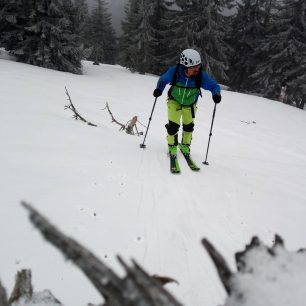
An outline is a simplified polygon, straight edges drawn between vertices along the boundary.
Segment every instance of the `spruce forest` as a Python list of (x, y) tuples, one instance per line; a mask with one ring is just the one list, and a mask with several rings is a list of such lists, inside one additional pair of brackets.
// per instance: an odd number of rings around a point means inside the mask
[(0, 0), (0, 47), (5, 49), (20, 62), (57, 70), (78, 74), (82, 73), (82, 59), (92, 60), (94, 65), (105, 64), (119, 64), (134, 72), (143, 74), (148, 73), (159, 75), (165, 71), (169, 66), (177, 63), (181, 50), (188, 48), (195, 48), (201, 53), (203, 60), (203, 68), (219, 82), (228, 86), (230, 90), (259, 95), (286, 103), (303, 109), (306, 99), (306, 0), (242, 0), (238, 2), (234, 0), (129, 0), (125, 8), (125, 16), (122, 22), (122, 34), (117, 36), (111, 22), (111, 17), (106, 1), (98, 0), (93, 8), (89, 9), (85, 0)]

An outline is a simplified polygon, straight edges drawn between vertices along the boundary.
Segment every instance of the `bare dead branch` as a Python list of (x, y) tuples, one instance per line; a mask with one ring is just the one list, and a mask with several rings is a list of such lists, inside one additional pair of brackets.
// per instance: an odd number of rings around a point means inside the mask
[(15, 285), (8, 302), (10, 304), (17, 301), (21, 298), (31, 298), (33, 294), (32, 279), (31, 271), (29, 270), (24, 269), (22, 270), (17, 272), (17, 274), (15, 280)]
[(106, 102), (106, 107), (104, 109), (106, 108), (108, 111), (112, 119), (112, 122), (114, 122), (120, 126), (120, 130), (125, 130), (125, 125), (117, 121), (114, 117), (109, 107), (108, 102)]
[(202, 243), (210, 256), (215, 265), (218, 272), (218, 274), (223, 285), (227, 293), (230, 294), (231, 292), (231, 278), (233, 274), (228, 265), (226, 261), (223, 257), (214, 247), (208, 240), (204, 238), (202, 241)]
[(106, 301), (105, 306), (182, 306), (182, 304), (178, 303), (171, 294), (164, 289), (161, 284), (139, 267), (136, 262), (133, 262), (133, 267), (129, 267), (120, 257), (119, 260), (127, 272), (127, 276), (121, 280), (115, 273), (89, 251), (84, 247), (74, 240), (66, 236), (49, 223), (46, 219), (27, 203), (23, 202), (22, 204), (28, 211), (30, 216), (30, 220), (41, 233), (45, 239), (56, 247), (69, 259), (78, 266), (94, 285)]
[(109, 107), (108, 103), (107, 101), (106, 106), (103, 110), (107, 109), (112, 119), (112, 122), (114, 122), (120, 126), (120, 127), (119, 131), (124, 130), (122, 131), (126, 131), (127, 134), (133, 135), (135, 134), (134, 129), (135, 129), (138, 136), (143, 134), (142, 133), (141, 131), (139, 134), (136, 123), (138, 122), (138, 120), (137, 116), (135, 116), (125, 124), (123, 124), (117, 121), (114, 117)]
[(69, 109), (73, 111), (74, 114), (73, 119), (74, 117), (77, 121), (79, 119), (84, 122), (91, 126), (93, 126), (97, 127), (97, 125), (92, 123), (88, 121), (83, 117), (82, 117), (76, 109), (72, 102), (72, 100), (68, 91), (66, 87), (65, 86), (66, 94), (70, 103), (70, 105), (65, 105), (65, 109)]

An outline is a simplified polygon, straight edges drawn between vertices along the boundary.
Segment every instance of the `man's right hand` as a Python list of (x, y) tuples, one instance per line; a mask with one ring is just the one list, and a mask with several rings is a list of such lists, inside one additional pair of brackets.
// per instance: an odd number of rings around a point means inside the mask
[(158, 88), (156, 88), (153, 93), (153, 96), (157, 98), (158, 97), (162, 95), (162, 91)]

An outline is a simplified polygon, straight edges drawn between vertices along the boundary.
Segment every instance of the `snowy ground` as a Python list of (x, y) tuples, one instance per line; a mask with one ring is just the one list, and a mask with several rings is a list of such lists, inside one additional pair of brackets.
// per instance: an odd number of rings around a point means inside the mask
[[(275, 233), (279, 233), (285, 240), (288, 249), (293, 250), (306, 246), (305, 230), (306, 198), (306, 112), (263, 98), (223, 91), (223, 102), (218, 106), (208, 160), (211, 165), (203, 166), (199, 173), (192, 173), (180, 156), (182, 175), (170, 175), (165, 136), (166, 111), (165, 94), (158, 100), (144, 150), (138, 148), (143, 138), (119, 132), (106, 110), (102, 110), (107, 101), (117, 121), (125, 123), (135, 115), (146, 125), (153, 105), (152, 93), (158, 77), (133, 74), (120, 67), (104, 65), (96, 67), (85, 61), (83, 76), (49, 70), (0, 59), (0, 158), (1, 214), (0, 233), (1, 249), (0, 278), (6, 288), (11, 292), (16, 271), (22, 268), (32, 268), (35, 290), (49, 289), (67, 306), (84, 305), (88, 302), (97, 303), (101, 301), (96, 291), (78, 269), (68, 262), (34, 230), (20, 204), (21, 199), (29, 202), (65, 233), (77, 239), (115, 269), (120, 269), (114, 255), (121, 254), (125, 259), (134, 258), (152, 274), (166, 275), (178, 280), (181, 285), (171, 284), (166, 287), (187, 306), (214, 306), (223, 303), (225, 294), (212, 263), (200, 243), (202, 237), (209, 238), (234, 268), (234, 252), (242, 249), (255, 233), (265, 243), (270, 245)], [(200, 164), (204, 161), (213, 107), (209, 92), (199, 102), (192, 151), (195, 160)], [(73, 113), (63, 108), (67, 102), (64, 86), (67, 86), (75, 106), (83, 116), (100, 127), (92, 127), (71, 118)]]

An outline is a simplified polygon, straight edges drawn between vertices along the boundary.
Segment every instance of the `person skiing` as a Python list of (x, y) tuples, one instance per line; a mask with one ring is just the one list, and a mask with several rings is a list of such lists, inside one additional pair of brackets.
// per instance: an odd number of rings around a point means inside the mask
[[(170, 67), (165, 73), (161, 75), (158, 81), (157, 86), (152, 95), (157, 98), (157, 97), (161, 96), (166, 85), (170, 83), (171, 86), (168, 92), (168, 98), (167, 102), (168, 112), (168, 122), (165, 126), (167, 130), (167, 136), (168, 148), (170, 157), (176, 158), (178, 144), (182, 154), (189, 156), (190, 154), (190, 147), (192, 139), (192, 135), (194, 128), (194, 120), (197, 109), (197, 101), (201, 93), (201, 88), (211, 91), (214, 103), (219, 103), (221, 100), (221, 90), (219, 84), (206, 72), (202, 70), (202, 63), (200, 54), (195, 49), (184, 49), (180, 55), (180, 59), (178, 64)], [(178, 134), (182, 117), (183, 130), (181, 144), (178, 143)]]

